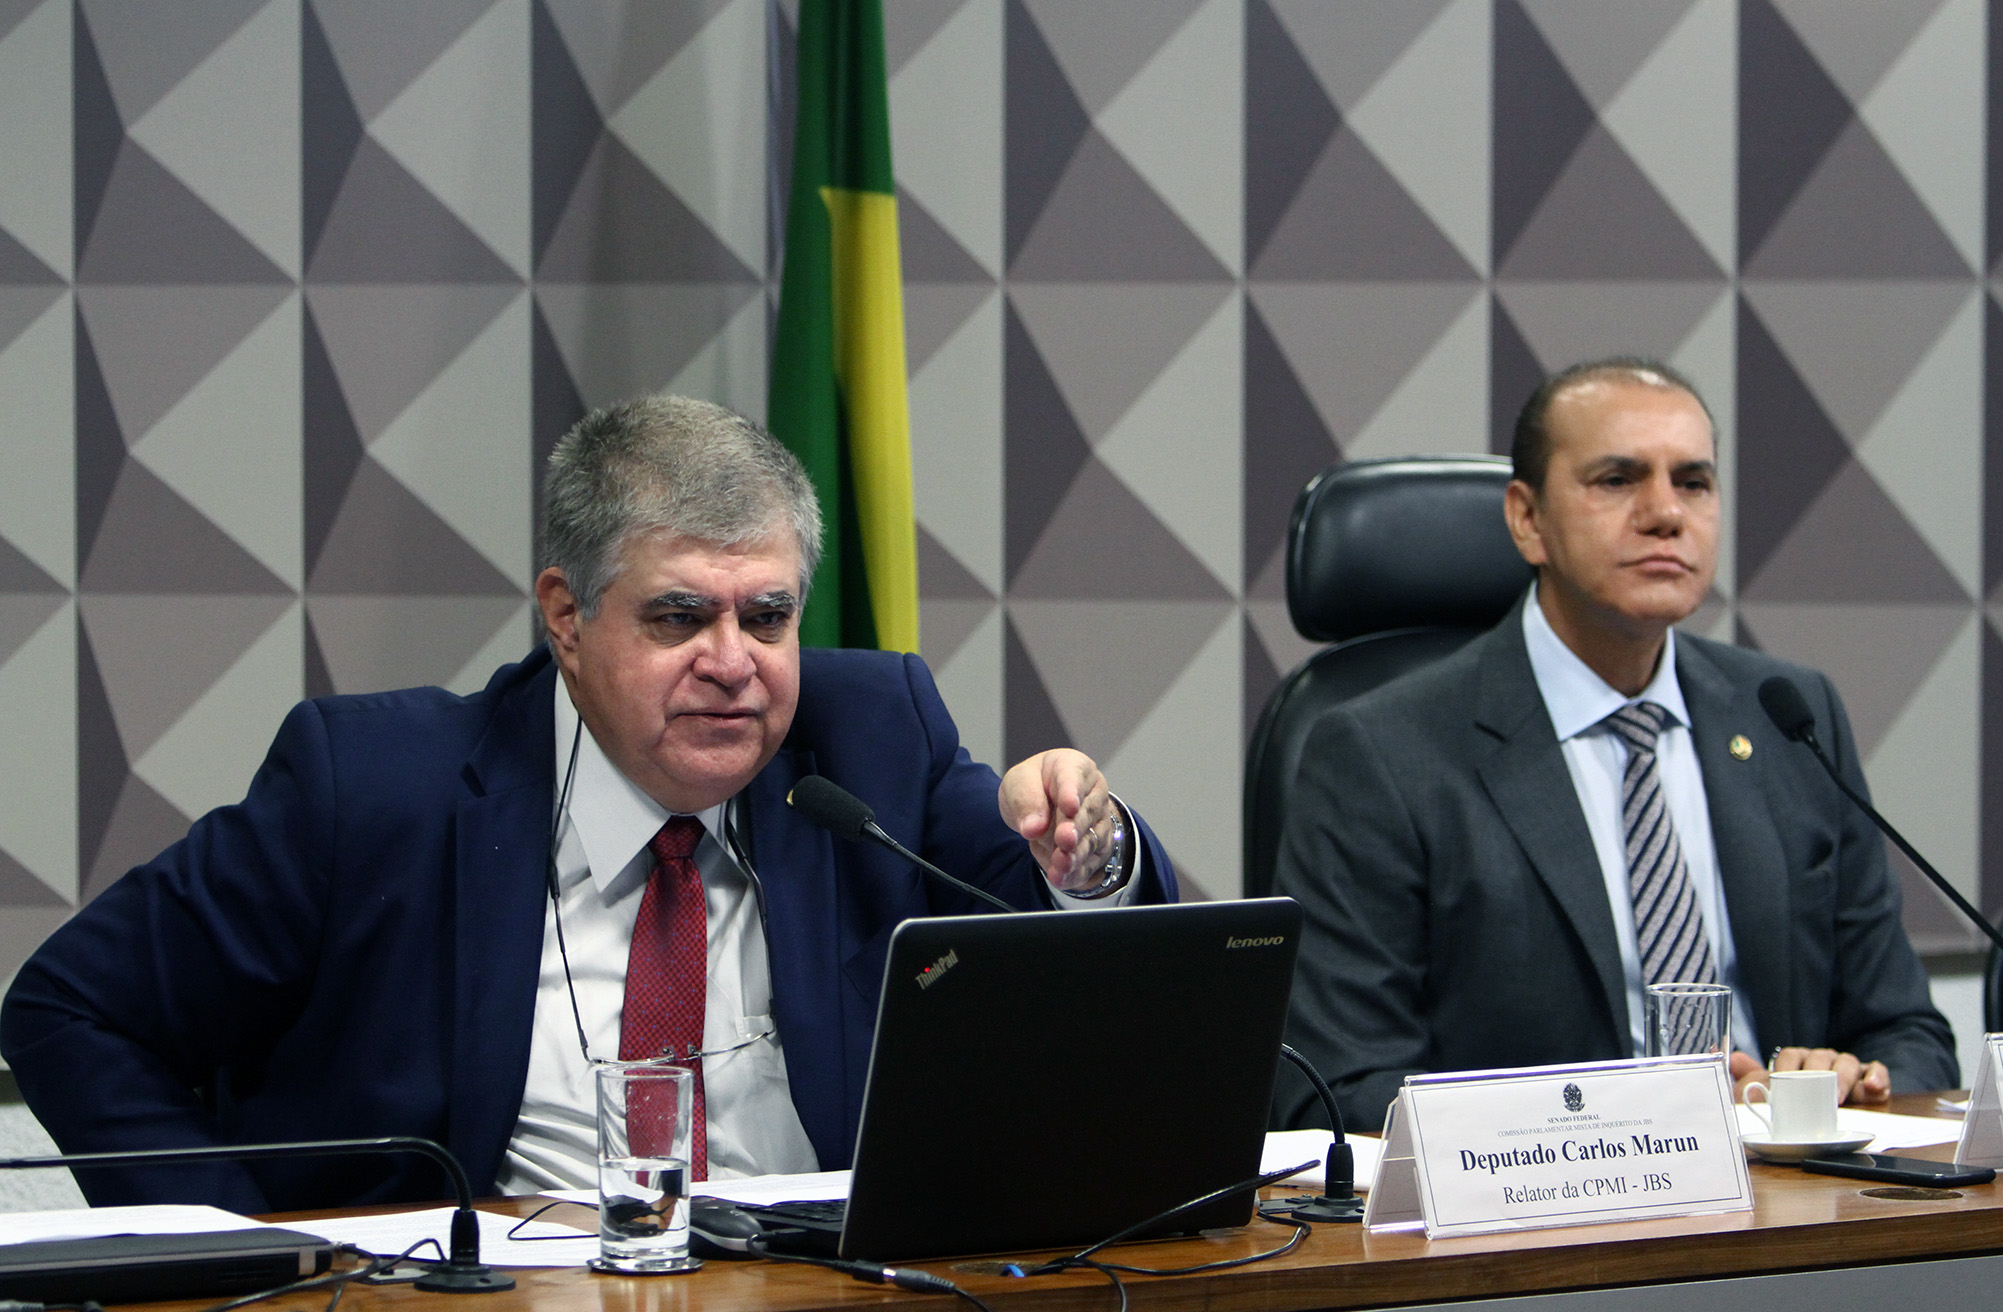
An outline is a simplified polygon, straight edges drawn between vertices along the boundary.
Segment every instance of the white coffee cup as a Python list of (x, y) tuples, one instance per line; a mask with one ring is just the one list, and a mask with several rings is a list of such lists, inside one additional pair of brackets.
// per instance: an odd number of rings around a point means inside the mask
[[(1745, 1089), (1746, 1106), (1768, 1127), (1770, 1140), (1775, 1143), (1829, 1143), (1839, 1138), (1837, 1111), (1838, 1082), (1836, 1072), (1828, 1070), (1773, 1072), (1765, 1082), (1755, 1082)], [(1767, 1105), (1764, 1111), (1753, 1103), (1753, 1090), (1760, 1090)]]

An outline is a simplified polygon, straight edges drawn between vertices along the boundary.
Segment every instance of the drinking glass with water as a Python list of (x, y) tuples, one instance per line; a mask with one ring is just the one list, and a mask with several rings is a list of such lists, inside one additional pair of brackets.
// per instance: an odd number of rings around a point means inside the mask
[(689, 1068), (657, 1061), (608, 1063), (597, 1065), (600, 1256), (589, 1264), (595, 1269), (622, 1274), (665, 1274), (699, 1269), (703, 1263), (689, 1255), (688, 1165), (693, 1105), (693, 1073)]

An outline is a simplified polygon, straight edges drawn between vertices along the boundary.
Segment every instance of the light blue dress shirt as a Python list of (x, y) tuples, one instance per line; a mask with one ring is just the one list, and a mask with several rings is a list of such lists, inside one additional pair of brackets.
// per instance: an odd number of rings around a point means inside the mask
[(1642, 983), (1625, 849), (1621, 786), (1629, 752), (1624, 742), (1601, 722), (1629, 702), (1648, 701), (1664, 707), (1673, 719), (1658, 739), (1657, 760), (1667, 802), (1722, 982), (1733, 987), (1732, 1038), (1734, 1048), (1757, 1056), (1760, 1050), (1737, 970), (1737, 957), (1717, 869), (1717, 858), (1702, 775), (1689, 730), (1690, 718), (1675, 671), (1675, 632), (1668, 632), (1655, 676), (1639, 695), (1630, 699), (1606, 683), (1558, 637), (1541, 608), (1534, 585), (1522, 619), (1532, 672), (1552, 723), (1590, 831), (1606, 887), (1622, 964), (1634, 1052), (1646, 1053)]

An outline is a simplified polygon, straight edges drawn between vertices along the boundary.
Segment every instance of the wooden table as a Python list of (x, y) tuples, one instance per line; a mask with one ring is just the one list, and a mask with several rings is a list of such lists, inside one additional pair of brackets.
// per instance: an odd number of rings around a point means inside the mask
[[(1357, 1225), (1323, 1225), (1287, 1257), (1235, 1270), (1172, 1278), (1128, 1277), (1129, 1294), (1136, 1312), (1289, 1312), (1300, 1309), (1425, 1305), (1537, 1294), (1519, 1307), (1699, 1307), (1691, 1288), (1648, 1288), (1669, 1282), (1714, 1281), (1701, 1292), (1705, 1309), (1796, 1307), (1995, 1307), (2003, 1298), (2003, 1182), (1964, 1189), (1951, 1201), (1913, 1201), (1866, 1197), (1867, 1182), (1807, 1174), (1795, 1168), (1753, 1164), (1755, 1209), (1749, 1214), (1577, 1227), (1438, 1241), (1412, 1233), (1365, 1234)], [(579, 1269), (514, 1269), (516, 1291), (471, 1297), (424, 1294), (406, 1287), (359, 1288), (344, 1297), (342, 1307), (386, 1312), (742, 1312), (747, 1309), (801, 1312), (894, 1305), (929, 1312), (968, 1308), (956, 1299), (872, 1286), (820, 1269), (763, 1262), (712, 1263), (697, 1275), (645, 1279), (598, 1276)], [(1023, 1312), (1115, 1312), (1119, 1303), (1103, 1276), (1087, 1272), (1020, 1280), (986, 1273), (976, 1264), (939, 1261), (915, 1264), (950, 1277), (997, 1308)], [(1257, 1252), (1282, 1242), (1289, 1230), (1259, 1221), (1244, 1230), (1121, 1248), (1112, 1260), (1151, 1266), (1180, 1266)], [(1896, 1100), (1893, 1110), (1930, 1115), (1933, 1096)], [(489, 1203), (492, 1210), (525, 1214), (544, 1199)], [(1950, 1147), (1906, 1151), (1951, 1160)], [(1982, 1302), (1967, 1303), (1964, 1291), (1980, 1289)], [(274, 1305), (288, 1310), (304, 1302), (295, 1297)]]

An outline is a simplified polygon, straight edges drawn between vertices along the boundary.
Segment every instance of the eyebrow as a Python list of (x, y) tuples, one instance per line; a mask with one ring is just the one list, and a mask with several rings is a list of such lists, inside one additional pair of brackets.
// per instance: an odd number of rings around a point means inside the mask
[[(1589, 477), (1605, 472), (1618, 472), (1629, 475), (1637, 475), (1645, 472), (1652, 467), (1649, 462), (1638, 458), (1616, 454), (1603, 457), (1591, 463), (1585, 472)], [(1716, 476), (1716, 463), (1711, 460), (1681, 462), (1671, 467), (1671, 476), (1684, 477), (1697, 473)]]
[[(719, 601), (714, 597), (694, 591), (670, 590), (653, 596), (647, 603), (648, 607), (703, 611), (719, 609)], [(797, 610), (799, 605), (798, 597), (788, 590), (780, 589), (759, 594), (745, 600), (742, 607), (747, 610), (770, 609)]]

